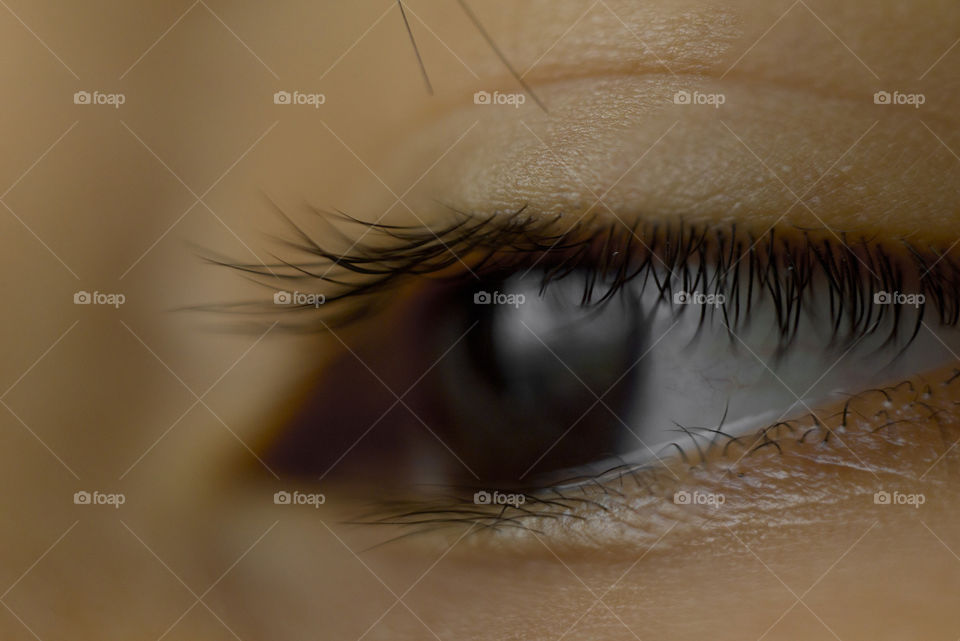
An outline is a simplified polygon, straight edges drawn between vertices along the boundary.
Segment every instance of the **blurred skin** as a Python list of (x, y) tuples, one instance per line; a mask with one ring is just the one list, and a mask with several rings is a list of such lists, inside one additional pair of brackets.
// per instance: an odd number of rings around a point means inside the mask
[[(407, 13), (437, 94), (428, 97), (396, 4), (363, 0), (258, 6), (252, 3), (57, 7), (22, 2), (1, 13), (4, 141), (0, 172), (7, 210), (1, 212), (4, 309), (1, 423), (4, 527), (0, 527), (3, 638), (464, 639), (951, 639), (960, 635), (960, 525), (958, 424), (950, 414), (907, 413), (913, 422), (891, 439), (871, 435), (869, 423), (830, 447), (794, 444), (737, 461), (735, 476), (718, 463), (681, 479), (688, 488), (725, 492), (733, 509), (718, 521), (649, 507), (648, 530), (599, 525), (603, 544), (592, 549), (559, 533), (512, 539), (411, 539), (360, 553), (396, 533), (342, 524), (358, 507), (331, 487), (322, 509), (275, 507), (272, 492), (292, 487), (256, 461), (257, 452), (334, 346), (329, 337), (223, 332), (219, 317), (170, 312), (180, 306), (263, 297), (263, 291), (229, 270), (202, 264), (195, 247), (252, 262), (270, 261), (266, 234), (288, 234), (263, 194), (316, 234), (304, 204), (386, 221), (440, 220), (444, 204), (475, 212), (515, 210), (526, 204), (535, 212), (736, 222), (762, 230), (777, 222), (951, 246), (960, 223), (957, 59), (960, 7), (950, 2), (716, 2), (474, 2), (479, 20), (548, 108), (473, 105), (475, 90), (522, 91), (455, 2), (410, 1)], [(949, 367), (921, 374), (932, 386), (931, 409), (952, 409), (960, 394)], [(872, 493), (896, 487), (928, 497), (923, 508), (873, 505)], [(123, 292), (122, 308), (72, 305), (73, 291)], [(74, 105), (70, 96), (78, 90), (125, 93), (123, 107)], [(724, 94), (722, 108), (672, 105), (677, 90)], [(322, 108), (272, 104), (280, 90), (325, 93)], [(73, 505), (73, 492), (124, 492), (123, 507)], [(874, 105), (877, 90), (924, 93), (923, 107)], [(866, 397), (858, 408), (868, 419), (884, 408), (881, 397)]]

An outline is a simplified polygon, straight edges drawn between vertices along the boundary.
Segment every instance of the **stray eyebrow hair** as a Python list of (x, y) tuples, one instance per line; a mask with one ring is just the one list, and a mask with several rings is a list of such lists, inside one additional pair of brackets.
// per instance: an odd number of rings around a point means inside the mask
[[(437, 226), (393, 225), (364, 221), (339, 212), (316, 212), (334, 233), (325, 236), (346, 246), (341, 250), (319, 243), (280, 210), (295, 236), (280, 242), (295, 255), (268, 265), (207, 259), (246, 273), (273, 290), (278, 280), (324, 295), (322, 329), (374, 314), (391, 303), (400, 287), (423, 280), (448, 291), (501, 282), (511, 276), (537, 275), (541, 294), (553, 283), (576, 272), (587, 276), (580, 302), (583, 306), (604, 304), (628, 283), (639, 281), (642, 288), (654, 287), (666, 301), (677, 291), (722, 294), (727, 301), (719, 310), (731, 331), (746, 322), (759, 300), (770, 301), (784, 346), (793, 339), (810, 293), (825, 286), (835, 338), (848, 342), (880, 330), (889, 331), (888, 342), (896, 341), (905, 323), (911, 341), (931, 312), (941, 325), (954, 326), (960, 322), (960, 255), (935, 246), (914, 244), (905, 239), (883, 240), (859, 234), (776, 226), (757, 232), (735, 223), (697, 224), (679, 220), (638, 219), (629, 225), (598, 216), (571, 223), (562, 216), (531, 214), (524, 208), (511, 213), (479, 216), (450, 209), (450, 221)], [(276, 313), (276, 307), (259, 301), (216, 306), (221, 311)], [(285, 306), (288, 311), (317, 311), (315, 304)], [(919, 296), (906, 303), (894, 294), (909, 292)], [(888, 304), (876, 305), (878, 296), (892, 296)], [(703, 306), (702, 315), (715, 313)], [(310, 329), (310, 317), (301, 328)]]

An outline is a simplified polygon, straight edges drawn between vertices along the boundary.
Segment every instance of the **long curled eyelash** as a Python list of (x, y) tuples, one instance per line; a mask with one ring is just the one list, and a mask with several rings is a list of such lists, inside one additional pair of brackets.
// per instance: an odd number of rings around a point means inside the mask
[[(795, 446), (816, 445), (846, 449), (835, 436), (857, 432), (884, 437), (894, 444), (902, 441), (899, 429), (916, 421), (955, 421), (959, 415), (951, 408), (934, 409), (928, 401), (935, 393), (932, 386), (918, 378), (887, 387), (872, 389), (850, 396), (837, 412), (825, 417), (813, 413), (767, 426), (748, 436), (735, 436), (717, 428), (680, 427), (690, 443), (674, 442), (664, 447), (658, 455), (671, 448), (681, 453), (670, 468), (663, 460), (642, 464), (620, 464), (599, 475), (572, 479), (543, 488), (524, 491), (522, 504), (484, 505), (470, 499), (474, 491), (485, 488), (448, 487), (433, 493), (433, 499), (383, 500), (350, 522), (356, 524), (400, 527), (404, 532), (377, 545), (384, 545), (406, 537), (466, 527), (471, 535), (508, 533), (512, 531), (529, 531), (544, 536), (546, 525), (552, 524), (561, 528), (586, 519), (584, 509), (616, 514), (631, 509), (626, 500), (625, 484), (631, 484), (649, 497), (667, 498), (683, 485), (682, 475), (721, 460), (730, 462), (723, 473), (743, 478), (736, 465), (741, 459), (765, 452), (780, 456), (791, 441)], [(859, 403), (879, 394), (890, 405), (896, 403), (901, 418), (892, 419), (885, 408), (866, 416), (860, 410)], [(960, 380), (960, 370), (954, 370), (954, 375), (936, 384), (936, 388), (947, 388)], [(874, 425), (882, 415), (885, 422)]]
[[(866, 237), (792, 228), (783, 232), (773, 228), (760, 234), (732, 225), (707, 225), (641, 220), (630, 226), (593, 217), (565, 227), (563, 216), (535, 216), (522, 209), (511, 214), (481, 216), (452, 211), (452, 222), (436, 228), (391, 225), (362, 221), (341, 213), (323, 213), (326, 222), (344, 222), (363, 230), (356, 239), (340, 233), (340, 240), (349, 246), (341, 252), (318, 243), (287, 217), (298, 239), (283, 243), (298, 256), (269, 265), (214, 261), (265, 279), (277, 278), (326, 296), (324, 328), (370, 315), (389, 302), (387, 293), (416, 278), (429, 278), (449, 283), (478, 285), (536, 269), (541, 278), (540, 291), (575, 272), (583, 276), (584, 287), (580, 301), (584, 306), (603, 304), (630, 282), (639, 280), (644, 288), (652, 285), (666, 301), (677, 291), (722, 295), (727, 302), (719, 307), (725, 326), (732, 332), (749, 322), (751, 310), (762, 300), (771, 303), (782, 346), (788, 346), (797, 331), (805, 301), (815, 287), (827, 287), (828, 312), (835, 339), (851, 342), (885, 328), (888, 343), (897, 339), (906, 320), (909, 342), (919, 331), (931, 304), (941, 325), (952, 326), (960, 322), (960, 260), (944, 251), (907, 242), (877, 243)], [(923, 294), (910, 306), (897, 299), (884, 306), (875, 304), (875, 295), (908, 292)], [(244, 312), (277, 311), (258, 302), (219, 307)], [(715, 308), (701, 305), (701, 324)], [(310, 304), (285, 309), (315, 310)]]

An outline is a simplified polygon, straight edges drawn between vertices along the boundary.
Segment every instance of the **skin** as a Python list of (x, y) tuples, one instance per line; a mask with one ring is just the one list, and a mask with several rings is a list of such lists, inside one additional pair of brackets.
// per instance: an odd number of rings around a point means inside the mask
[[(909, 426), (875, 433), (884, 398), (864, 395), (857, 404), (862, 421), (828, 444), (784, 436), (782, 454), (768, 447), (751, 456), (711, 457), (692, 471), (677, 465), (676, 488), (724, 493), (724, 511), (686, 510), (629, 486), (618, 518), (599, 517), (588, 530), (561, 529), (543, 535), (460, 537), (459, 530), (364, 550), (399, 532), (344, 524), (374, 492), (277, 479), (256, 457), (339, 346), (330, 336), (225, 331), (223, 316), (172, 312), (182, 306), (263, 298), (263, 288), (197, 259), (196, 246), (246, 262), (271, 261), (269, 234), (289, 235), (264, 193), (319, 239), (334, 238), (303, 204), (396, 223), (443, 220), (444, 204), (480, 214), (529, 207), (531, 213), (721, 221), (765, 229), (773, 222), (948, 247), (960, 226), (960, 137), (955, 48), (960, 11), (955, 3), (837, 2), (607, 2), (618, 19), (598, 4), (569, 33), (590, 2), (513, 2), (474, 3), (477, 16), (548, 108), (473, 105), (475, 90), (522, 91), (455, 3), (411, 2), (409, 17), (436, 94), (428, 97), (398, 11), (390, 2), (316, 3), (301, 6), (197, 5), (152, 49), (147, 48), (190, 7), (150, 3), (140, 10), (17, 7), (1, 21), (7, 103), (1, 120), (7, 150), (0, 162), (9, 213), (0, 217), (5, 300), (1, 469), (6, 483), (3, 505), (0, 630), (4, 639), (94, 638), (555, 639), (948, 639), (960, 636), (960, 528), (957, 493), (960, 384), (948, 385), (955, 363), (934, 363), (912, 383), (932, 386), (926, 409), (899, 395), (893, 406), (911, 418)], [(273, 491), (298, 488), (328, 494), (321, 509), (273, 505)], [(70, 103), (77, 89), (125, 92), (128, 101), (118, 110)], [(325, 93), (322, 109), (271, 104), (277, 89)], [(77, 289), (125, 294), (121, 308), (71, 304)], [(872, 493), (885, 489), (925, 495), (922, 507), (874, 505)], [(74, 491), (123, 492), (123, 507), (73, 505)], [(677, 90), (725, 95), (721, 109), (670, 103)], [(922, 108), (873, 104), (880, 89), (926, 95)], [(372, 340), (374, 328), (342, 335), (352, 347)], [(389, 8), (367, 37), (338, 59)], [(37, 41), (24, 22), (80, 79)]]

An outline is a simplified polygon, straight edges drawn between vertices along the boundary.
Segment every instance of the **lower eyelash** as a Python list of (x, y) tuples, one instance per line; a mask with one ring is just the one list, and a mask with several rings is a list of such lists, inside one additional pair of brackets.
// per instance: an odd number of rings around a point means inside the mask
[[(322, 326), (312, 316), (287, 326), (308, 329), (334, 327), (377, 312), (392, 298), (388, 293), (416, 279), (428, 279), (434, 286), (475, 287), (536, 269), (541, 276), (540, 291), (576, 272), (583, 277), (582, 305), (603, 305), (631, 281), (654, 287), (666, 301), (677, 291), (722, 295), (728, 303), (719, 307), (725, 324), (732, 332), (748, 322), (752, 308), (762, 302), (772, 305), (777, 330), (784, 348), (794, 339), (803, 308), (816, 288), (825, 287), (835, 341), (850, 343), (881, 330), (888, 332), (887, 343), (897, 342), (906, 323), (907, 345), (916, 336), (931, 305), (941, 325), (952, 326), (960, 322), (960, 261), (932, 247), (921, 248), (902, 241), (893, 245), (874, 243), (867, 238), (792, 228), (788, 234), (772, 229), (759, 236), (733, 226), (639, 221), (632, 227), (589, 219), (560, 232), (562, 217), (533, 216), (521, 210), (513, 214), (478, 218), (463, 213), (447, 226), (435, 228), (392, 226), (360, 221), (344, 215), (326, 214), (328, 220), (346, 220), (364, 231), (343, 254), (322, 247), (287, 217), (300, 241), (287, 243), (300, 257), (266, 266), (217, 260), (211, 261), (263, 277), (298, 284), (325, 295)], [(890, 305), (874, 305), (874, 295), (911, 291), (924, 297), (915, 307), (895, 299)], [(276, 313), (276, 306), (259, 302), (212, 307), (220, 311)], [(283, 308), (290, 311), (317, 310), (311, 304)], [(712, 309), (702, 305), (701, 323)]]
[[(765, 453), (781, 457), (787, 445), (845, 449), (842, 440), (845, 435), (855, 434), (884, 436), (899, 444), (900, 439), (894, 432), (900, 426), (915, 422), (958, 418), (951, 408), (934, 409), (932, 398), (945, 388), (960, 385), (960, 370), (955, 369), (952, 377), (933, 386), (919, 378), (853, 395), (832, 416), (820, 417), (813, 413), (765, 427), (748, 437), (735, 437), (718, 429), (684, 428), (689, 440), (668, 445), (679, 454), (671, 458), (671, 466), (661, 462), (618, 466), (596, 476), (575, 479), (542, 488), (502, 492), (524, 497), (522, 504), (478, 505), (472, 497), (476, 491), (497, 492), (494, 488), (443, 488), (443, 496), (379, 502), (375, 509), (351, 520), (352, 524), (402, 527), (406, 532), (377, 545), (388, 544), (407, 537), (467, 528), (471, 536), (495, 536), (521, 532), (548, 535), (551, 530), (589, 521), (592, 515), (629, 510), (627, 492), (633, 492), (629, 499), (636, 500), (636, 490), (642, 490), (642, 497), (667, 500), (683, 485), (683, 477), (692, 472), (721, 464), (724, 474), (740, 476), (736, 464), (741, 458)], [(867, 418), (857, 410), (857, 404), (875, 395), (882, 396), (891, 409), (897, 406), (901, 417), (893, 419), (886, 408)], [(873, 424), (880, 415), (885, 415), (882, 425)], [(624, 483), (633, 483), (634, 489), (627, 488)]]

